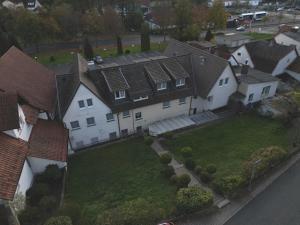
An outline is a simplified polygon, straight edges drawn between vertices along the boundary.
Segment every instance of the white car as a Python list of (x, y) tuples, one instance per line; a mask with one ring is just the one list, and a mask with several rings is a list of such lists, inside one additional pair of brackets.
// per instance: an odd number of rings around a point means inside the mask
[(245, 31), (246, 30), (245, 26), (240, 26), (236, 28), (236, 31)]

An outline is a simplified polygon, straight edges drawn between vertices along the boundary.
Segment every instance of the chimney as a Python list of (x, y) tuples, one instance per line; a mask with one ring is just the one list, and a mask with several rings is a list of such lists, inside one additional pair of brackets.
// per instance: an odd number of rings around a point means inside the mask
[(241, 75), (247, 75), (248, 74), (249, 66), (247, 65), (243, 65), (241, 69)]

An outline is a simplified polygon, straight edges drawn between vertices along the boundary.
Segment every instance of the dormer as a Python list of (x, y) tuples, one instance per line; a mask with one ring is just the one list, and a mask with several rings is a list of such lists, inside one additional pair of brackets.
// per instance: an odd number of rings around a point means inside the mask
[(167, 74), (162, 68), (158, 62), (152, 62), (144, 65), (144, 67), (152, 82), (157, 91), (162, 91), (167, 89), (168, 88), (168, 84), (171, 80), (169, 76)]

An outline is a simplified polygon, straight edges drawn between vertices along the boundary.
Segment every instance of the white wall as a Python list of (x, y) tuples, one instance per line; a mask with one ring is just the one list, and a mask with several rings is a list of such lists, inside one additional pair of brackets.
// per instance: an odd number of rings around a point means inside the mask
[[(92, 145), (91, 138), (97, 137), (99, 140), (99, 142), (109, 140), (109, 133), (116, 132), (118, 137), (119, 135), (118, 123), (116, 115), (114, 115), (115, 121), (107, 122), (106, 118), (106, 114), (111, 112), (110, 108), (97, 98), (91, 91), (81, 84), (68, 109), (63, 119), (63, 121), (69, 130), (70, 143), (71, 143), (73, 149), (78, 148), (76, 143), (77, 143), (82, 141), (84, 146)], [(86, 99), (90, 98), (94, 99), (93, 100), (93, 106), (89, 108), (80, 109), (78, 103), (79, 100), (84, 100), (86, 105)], [(94, 117), (97, 125), (88, 127), (87, 126), (86, 118), (90, 117)], [(72, 121), (79, 121), (80, 129), (72, 130), (70, 123)]]
[(289, 37), (282, 33), (281, 33), (277, 35), (276, 35), (274, 39), (275, 39), (276, 43), (283, 45), (289, 46), (291, 45), (295, 45), (297, 49), (298, 53), (300, 53), (300, 42), (297, 41)]
[(40, 173), (44, 171), (48, 165), (56, 165), (60, 168), (64, 168), (67, 164), (68, 163), (64, 162), (52, 160), (43, 159), (34, 157), (28, 157), (28, 160), (31, 166), (32, 172), (35, 174)]
[[(241, 46), (241, 47), (237, 49), (237, 50), (232, 53), (232, 54), (235, 58), (238, 63), (241, 64), (245, 64), (246, 60), (248, 60), (248, 64), (246, 65), (248, 65), (252, 68), (254, 68), (254, 65), (248, 52), (245, 46)], [(237, 54), (240, 53), (240, 55)]]
[(285, 69), (297, 58), (297, 54), (295, 50), (293, 51), (292, 51), (279, 61), (277, 65), (273, 71), (272, 74), (274, 76), (280, 75), (280, 74), (284, 73)]
[[(255, 84), (249, 84), (241, 83), (241, 84), (238, 89), (239, 92), (246, 96), (244, 100), (242, 101), (244, 105), (248, 105), (246, 104), (257, 102), (267, 98), (272, 97), (275, 95), (277, 89), (278, 83), (278, 81), (274, 81), (272, 82), (261, 83)], [(262, 96), (261, 94), (264, 87), (268, 87), (266, 86), (271, 86), (270, 90), (268, 95), (266, 95)], [(253, 93), (254, 94), (253, 99), (251, 102), (248, 101), (249, 95)]]
[(34, 175), (26, 159), (25, 161), (20, 178), (18, 184), (18, 186), (16, 192), (17, 193), (24, 195), (25, 195), (27, 190), (31, 187), (34, 177)]
[(285, 70), (286, 74), (287, 73), (292, 77), (298, 81), (300, 81), (300, 74), (296, 72), (289, 70)]

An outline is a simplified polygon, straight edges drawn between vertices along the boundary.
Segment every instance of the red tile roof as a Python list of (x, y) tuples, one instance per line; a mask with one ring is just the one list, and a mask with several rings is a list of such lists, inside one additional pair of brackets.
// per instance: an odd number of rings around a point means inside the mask
[(17, 102), (17, 95), (13, 93), (1, 92), (0, 93), (0, 131), (5, 131), (19, 128), (19, 118)]
[(25, 119), (28, 124), (35, 125), (38, 119), (39, 111), (39, 110), (29, 105), (25, 104), (21, 106), (22, 109), (25, 116)]
[(16, 190), (23, 167), (26, 156), (29, 150), (26, 142), (19, 140), (13, 138), (5, 134), (0, 132), (0, 190), (0, 199), (11, 200), (13, 199), (15, 194)]
[(58, 122), (39, 119), (34, 127), (33, 127), (29, 142), (30, 149), (29, 156), (46, 159), (60, 161), (67, 161), (68, 131), (62, 124)]
[(55, 74), (51, 71), (34, 60), (15, 47), (11, 47), (0, 59), (0, 90), (9, 91), (16, 91), (19, 96), (35, 108), (43, 110), (50, 112), (54, 112), (55, 106), (56, 93), (55, 80)]

